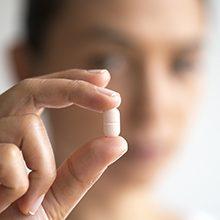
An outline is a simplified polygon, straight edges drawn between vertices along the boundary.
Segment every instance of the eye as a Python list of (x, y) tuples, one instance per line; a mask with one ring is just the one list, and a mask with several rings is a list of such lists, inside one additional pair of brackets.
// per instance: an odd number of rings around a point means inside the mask
[(93, 56), (89, 59), (88, 64), (89, 68), (100, 69), (107, 69), (112, 72), (120, 72), (124, 71), (127, 67), (128, 63), (127, 59), (123, 55), (115, 54), (100, 54), (102, 55), (97, 55)]
[(187, 73), (191, 72), (195, 70), (197, 64), (196, 60), (192, 58), (187, 58), (183, 57), (181, 58), (177, 58), (174, 62), (172, 66), (172, 69), (174, 73), (184, 73), (188, 72)]

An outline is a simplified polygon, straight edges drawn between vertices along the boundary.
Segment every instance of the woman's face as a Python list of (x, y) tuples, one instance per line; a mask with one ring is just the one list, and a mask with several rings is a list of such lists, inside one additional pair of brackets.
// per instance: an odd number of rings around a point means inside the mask
[[(48, 28), (44, 41), (45, 50), (34, 67), (37, 72), (51, 72), (69, 68), (77, 68), (90, 69), (105, 68), (109, 70), (112, 78), (108, 87), (121, 93), (122, 103), (120, 107), (121, 115), (122, 136), (126, 138), (129, 144), (129, 151), (112, 169), (109, 175), (113, 179), (120, 177), (134, 181), (146, 180), (171, 157), (176, 150), (199, 92), (199, 83), (201, 76), (199, 65), (203, 35), (203, 4), (198, 0), (115, 0), (107, 1), (96, 0), (92, 1), (68, 1), (60, 13)], [(55, 146), (59, 155), (58, 160), (61, 160), (77, 146), (82, 144), (91, 138), (102, 134), (101, 115), (97, 113), (91, 113), (76, 107), (60, 110), (51, 110), (52, 125), (54, 129)]]

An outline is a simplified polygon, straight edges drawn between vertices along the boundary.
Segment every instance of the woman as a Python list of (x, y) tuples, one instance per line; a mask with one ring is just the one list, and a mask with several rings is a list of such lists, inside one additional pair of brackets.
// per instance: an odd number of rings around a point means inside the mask
[[(2, 169), (1, 173), (0, 204), (0, 219), (65, 219), (68, 215), (70, 219), (84, 220), (95, 219), (128, 220), (132, 219), (171, 220), (187, 219), (176, 212), (165, 210), (153, 199), (152, 186), (155, 178), (170, 159), (175, 155), (200, 92), (201, 71), (199, 67), (205, 23), (205, 6), (203, 1), (195, 0), (153, 0), (71, 1), (28, 0), (27, 33), (25, 41), (17, 44), (13, 51), (13, 57), (17, 73), (21, 82), (0, 96), (0, 102), (0, 139), (1, 145), (0, 152)], [(122, 128), (121, 137), (103, 137), (101, 124), (103, 116), (99, 113), (119, 106), (121, 113)], [(60, 168), (56, 171), (55, 162), (50, 142), (40, 116), (44, 108), (51, 108), (48, 110), (52, 132), (52, 141), (57, 164)], [(19, 148), (20, 148), (27, 166), (32, 170), (28, 178)], [(105, 171), (103, 175), (81, 201), (82, 197), (101, 175)], [(129, 146), (128, 152), (120, 158), (127, 150), (127, 141)], [(108, 85), (111, 90), (104, 88)]]

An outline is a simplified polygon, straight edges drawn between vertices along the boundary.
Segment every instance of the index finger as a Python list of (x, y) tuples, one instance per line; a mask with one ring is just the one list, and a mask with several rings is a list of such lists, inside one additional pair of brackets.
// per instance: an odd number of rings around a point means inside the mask
[(46, 79), (35, 78), (31, 79), (27, 79), (23, 81), (6, 92), (0, 96), (0, 117), (11, 115), (38, 114), (44, 108), (62, 108), (70, 106), (74, 104), (88, 109), (101, 112), (119, 106), (121, 101), (120, 94), (111, 90), (104, 88), (96, 86), (88, 82), (81, 80), (57, 79)]

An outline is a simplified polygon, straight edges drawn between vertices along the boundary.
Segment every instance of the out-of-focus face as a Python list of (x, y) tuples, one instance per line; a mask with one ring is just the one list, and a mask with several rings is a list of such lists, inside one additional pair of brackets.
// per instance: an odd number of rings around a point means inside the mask
[[(122, 103), (120, 107), (122, 123), (122, 134), (129, 142), (129, 152), (106, 174), (112, 180), (138, 181), (142, 180), (147, 181), (175, 152), (186, 127), (188, 119), (198, 95), (201, 75), (198, 64), (200, 59), (204, 23), (203, 18), (203, 4), (198, 0), (115, 0), (107, 1), (95, 0), (93, 1), (68, 1), (62, 12), (57, 16), (52, 25), (48, 27), (48, 34), (45, 38), (45, 52), (34, 69), (38, 72), (50, 72), (70, 68), (81, 68), (85, 69), (104, 68), (109, 70), (112, 78), (109, 87), (121, 93)], [(101, 114), (88, 112), (76, 107), (62, 110), (51, 110), (51, 116), (54, 132), (55, 146), (57, 147), (58, 159), (62, 160), (75, 147), (84, 143), (91, 138), (102, 134)]]

